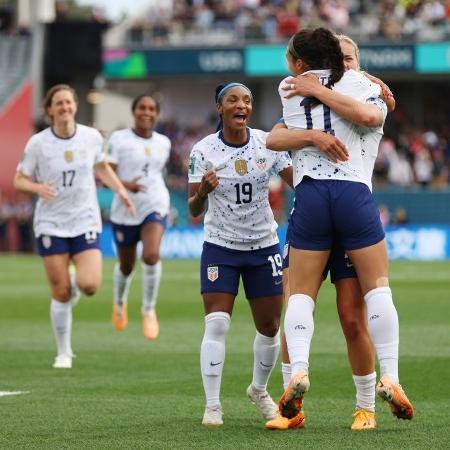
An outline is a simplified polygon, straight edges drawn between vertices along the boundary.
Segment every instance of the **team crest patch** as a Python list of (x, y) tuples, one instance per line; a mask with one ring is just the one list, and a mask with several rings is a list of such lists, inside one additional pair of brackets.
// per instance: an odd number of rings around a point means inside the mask
[(265, 171), (267, 166), (266, 158), (260, 158), (256, 160), (257, 167), (262, 171)]
[(81, 150), (79, 156), (80, 154), (80, 159), (85, 160), (87, 158), (87, 154), (86, 150)]
[(284, 246), (283, 253), (283, 259), (286, 259), (288, 255), (289, 251), (289, 245), (287, 242)]
[(242, 176), (246, 174), (248, 171), (247, 161), (245, 160), (236, 160), (235, 163), (235, 169), (238, 174)]
[(145, 147), (145, 154), (146, 156), (150, 156), (152, 152), (150, 147)]
[(209, 281), (213, 282), (217, 280), (219, 271), (218, 270), (218, 266), (209, 266), (207, 269), (207, 276)]
[(42, 243), (44, 247), (44, 248), (48, 249), (50, 248), (52, 244), (51, 237), (49, 236), (43, 236), (42, 239)]
[(74, 156), (73, 151), (69, 150), (65, 150), (67, 151), (64, 151), (64, 160), (69, 163), (74, 161)]
[(116, 238), (118, 242), (123, 242), (124, 240), (124, 235), (122, 231), (116, 231)]

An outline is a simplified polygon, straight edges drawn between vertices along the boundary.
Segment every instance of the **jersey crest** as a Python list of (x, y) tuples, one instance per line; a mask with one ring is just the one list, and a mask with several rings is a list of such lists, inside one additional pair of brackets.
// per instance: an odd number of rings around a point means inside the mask
[(247, 161), (245, 160), (240, 159), (235, 161), (235, 169), (237, 173), (241, 176), (244, 176), (247, 172), (248, 174), (248, 168)]
[(73, 151), (71, 150), (65, 150), (64, 153), (64, 160), (69, 163), (72, 162), (73, 162), (74, 158)]
[(216, 281), (218, 278), (219, 273), (218, 266), (209, 266), (207, 269), (207, 274), (208, 280), (210, 280), (212, 282)]
[(267, 158), (260, 158), (256, 160), (257, 167), (263, 172), (265, 171), (267, 166), (266, 159)]
[(146, 156), (150, 156), (152, 152), (150, 147), (145, 147), (145, 154)]

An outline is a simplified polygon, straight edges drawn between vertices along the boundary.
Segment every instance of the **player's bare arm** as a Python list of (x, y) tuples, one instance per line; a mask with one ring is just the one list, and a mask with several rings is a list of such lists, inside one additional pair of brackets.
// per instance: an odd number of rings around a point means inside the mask
[(31, 178), (20, 172), (16, 172), (14, 180), (14, 187), (18, 190), (29, 194), (33, 194), (37, 195), (45, 201), (51, 201), (54, 197), (54, 188), (52, 184), (48, 183), (38, 183), (34, 182)]
[(204, 174), (200, 183), (191, 183), (189, 186), (189, 196), (188, 205), (190, 213), (193, 217), (199, 216), (204, 210), (204, 205), (209, 193), (213, 191), (219, 184), (219, 180), (215, 171), (213, 170), (209, 170)]
[(341, 94), (322, 85), (315, 75), (311, 74), (288, 78), (286, 85), (282, 88), (287, 91), (286, 98), (290, 98), (296, 95), (300, 95), (306, 97), (315, 97), (321, 102), (325, 104), (332, 110), (347, 120), (355, 124), (368, 127), (375, 127), (380, 126), (383, 122), (383, 114), (379, 107), (375, 105), (364, 103), (354, 99), (349, 96)]
[(299, 150), (305, 147), (314, 146), (326, 154), (333, 162), (344, 161), (348, 160), (348, 153), (346, 147), (337, 137), (319, 130), (301, 130), (289, 129), (283, 124), (276, 124), (267, 137), (266, 145), (268, 149), (276, 151), (284, 151)]

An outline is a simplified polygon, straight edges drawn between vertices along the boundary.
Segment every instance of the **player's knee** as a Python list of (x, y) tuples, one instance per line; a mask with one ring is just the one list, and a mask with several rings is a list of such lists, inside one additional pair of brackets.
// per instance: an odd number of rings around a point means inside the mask
[(147, 265), (154, 265), (159, 261), (160, 257), (159, 252), (151, 251), (144, 251), (142, 258), (144, 263)]
[(129, 263), (123, 264), (121, 262), (120, 267), (120, 271), (124, 276), (128, 276), (132, 273), (133, 269), (134, 268), (132, 264), (127, 264)]
[(69, 284), (65, 285), (66, 284), (62, 284), (60, 285), (54, 286), (52, 289), (52, 296), (53, 298), (58, 300), (63, 303), (69, 301), (71, 296), (71, 288)]
[(99, 283), (94, 281), (95, 280), (85, 280), (87, 281), (80, 282), (78, 285), (79, 289), (83, 292), (83, 294), (87, 296), (91, 296), (95, 294), (98, 288)]
[(341, 322), (344, 334), (347, 341), (352, 341), (356, 340), (363, 334), (365, 329), (365, 325), (361, 323), (356, 318), (348, 316), (349, 317), (341, 317)]
[(265, 336), (269, 337), (273, 337), (274, 336), (278, 333), (280, 326), (280, 320), (278, 319), (274, 319), (265, 321), (261, 324), (259, 324), (258, 328), (258, 332)]

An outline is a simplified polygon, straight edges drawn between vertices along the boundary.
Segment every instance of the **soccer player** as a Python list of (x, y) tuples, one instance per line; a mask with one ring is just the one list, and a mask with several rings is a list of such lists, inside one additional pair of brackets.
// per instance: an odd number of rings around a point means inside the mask
[[(23, 192), (34, 194), (38, 196), (34, 217), (34, 231), (37, 241), (38, 253), (42, 256), (52, 296), (50, 310), (51, 320), (56, 340), (57, 354), (53, 368), (71, 368), (73, 355), (71, 342), (72, 308), (79, 300), (80, 291), (89, 297), (95, 293), (101, 283), (102, 263), (99, 241), (101, 229), (101, 218), (97, 199), (94, 172), (102, 181), (116, 192), (130, 215), (135, 214), (134, 206), (130, 200), (125, 189), (107, 163), (102, 147), (103, 139), (97, 130), (74, 122), (78, 103), (76, 92), (69, 86), (61, 84), (53, 87), (47, 92), (44, 102), (44, 110), (52, 125), (31, 137), (26, 146), (23, 157), (18, 167), (14, 182), (15, 188)], [(76, 269), (76, 274), (69, 275), (69, 264), (71, 260)]]
[(253, 379), (247, 390), (248, 397), (257, 404), (266, 420), (274, 418), (278, 409), (267, 391), (267, 383), (279, 353), (279, 324), (282, 306), (282, 264), (275, 222), (268, 200), (269, 179), (271, 171), (277, 172), (288, 184), (292, 185), (292, 167), (290, 158), (287, 153), (277, 153), (266, 150), (266, 132), (248, 127), (253, 107), (253, 98), (250, 89), (241, 83), (229, 83), (217, 87), (215, 99), (222, 126), (219, 131), (206, 137), (193, 146), (190, 157), (189, 180), (189, 211), (195, 218), (205, 210), (206, 200), (208, 205), (204, 220), (205, 239), (201, 259), (201, 293), (203, 298), (205, 314), (205, 329), (200, 352), (201, 371), (206, 400), (206, 405), (202, 423), (206, 426), (219, 426), (223, 424), (220, 400), (220, 387), (225, 358), (225, 342), (229, 327), (234, 303), (241, 277), (254, 320), (256, 331), (253, 347), (254, 353)]
[(108, 143), (108, 161), (129, 193), (130, 197), (136, 206), (137, 215), (130, 217), (116, 195), (113, 200), (111, 214), (114, 238), (118, 251), (119, 263), (115, 265), (113, 274), (114, 292), (112, 323), (117, 330), (124, 330), (128, 324), (127, 301), (129, 289), (133, 276), (136, 259), (137, 242), (142, 241), (142, 328), (144, 336), (148, 339), (156, 339), (159, 334), (159, 326), (155, 309), (162, 271), (162, 265), (160, 259), (160, 245), (167, 223), (170, 199), (163, 177), (163, 171), (170, 155), (171, 145), (169, 138), (153, 130), (159, 114), (159, 103), (150, 95), (141, 95), (133, 100), (131, 108), (134, 119), (134, 127), (113, 132)]
[[(313, 330), (312, 311), (321, 280), (322, 271), (333, 245), (334, 231), (355, 265), (368, 310), (370, 332), (380, 360), (382, 376), (377, 388), (378, 393), (390, 402), (391, 409), (399, 417), (411, 419), (414, 413), (412, 406), (398, 383), (398, 320), (388, 284), (387, 267), (387, 255), (383, 233), (376, 208), (370, 194), (370, 180), (364, 178), (365, 173), (360, 138), (353, 126), (334, 113), (333, 99), (328, 98), (331, 91), (319, 84), (318, 92), (314, 91), (315, 96), (324, 104), (315, 108), (308, 97), (285, 98), (284, 88), (280, 86), (285, 122), (291, 128), (310, 129), (320, 121), (324, 126), (325, 130), (338, 136), (346, 145), (350, 156), (346, 162), (338, 164), (320, 155), (316, 148), (309, 148), (295, 152), (294, 161), (296, 196), (304, 201), (296, 207), (291, 219), (290, 296), (285, 322), (285, 331), (294, 375), (280, 402), (282, 407), (294, 398), (300, 399), (309, 387), (308, 370), (309, 348)], [(290, 42), (287, 57), (292, 73), (296, 76), (312, 69), (331, 67), (332, 71), (312, 70), (328, 88), (335, 83), (334, 89), (363, 101), (378, 97), (380, 89), (376, 90), (360, 75), (353, 71), (340, 75), (342, 69), (338, 60), (327, 61), (326, 55), (333, 48), (341, 59), (342, 54), (335, 44), (339, 44), (327, 29), (298, 32)], [(373, 112), (361, 119), (361, 123), (373, 126), (383, 124), (383, 112), (375, 105)], [(359, 115), (361, 108), (349, 111), (349, 115)], [(313, 217), (321, 227), (311, 228)]]

